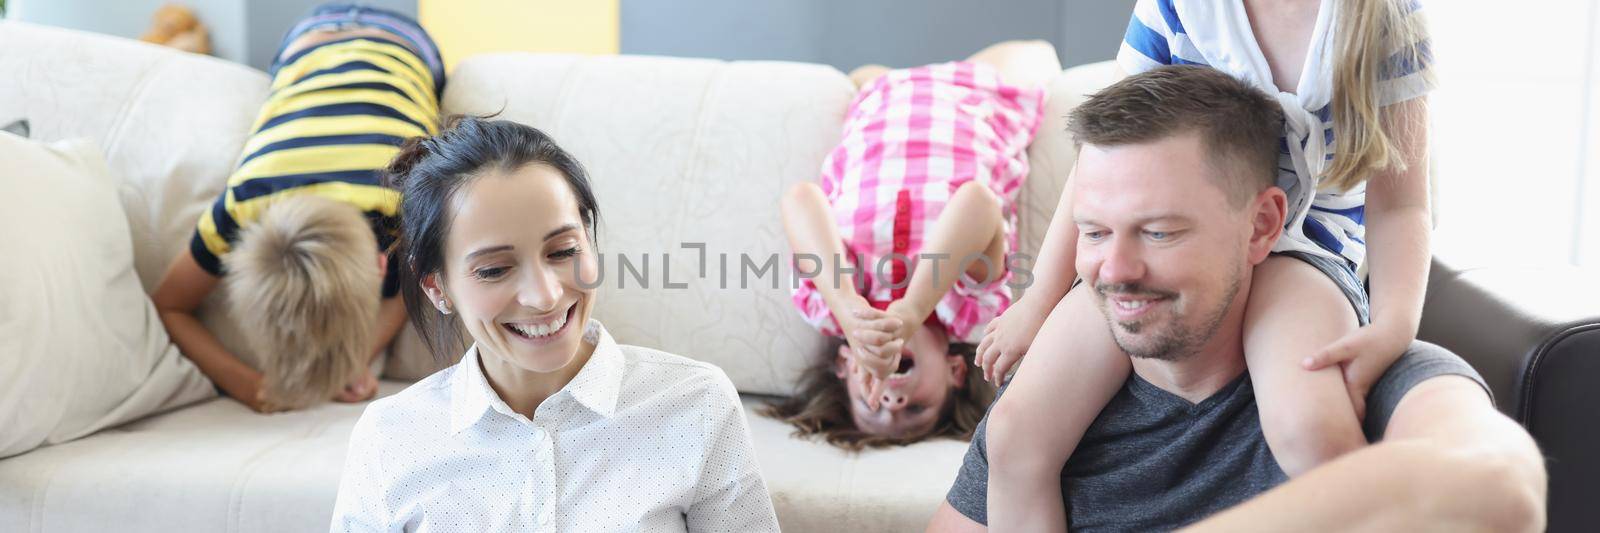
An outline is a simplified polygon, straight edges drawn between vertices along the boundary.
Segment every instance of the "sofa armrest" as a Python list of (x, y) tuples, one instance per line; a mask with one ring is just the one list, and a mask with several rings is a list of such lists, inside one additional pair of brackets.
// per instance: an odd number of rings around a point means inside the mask
[(1498, 408), (1528, 429), (1545, 455), (1550, 476), (1549, 521), (1550, 531), (1582, 530), (1600, 522), (1600, 478), (1600, 419), (1593, 414), (1600, 405), (1600, 272), (1567, 267), (1549, 268), (1492, 267), (1463, 269), (1435, 256), (1418, 337), (1454, 351), (1476, 368), (1490, 385)]

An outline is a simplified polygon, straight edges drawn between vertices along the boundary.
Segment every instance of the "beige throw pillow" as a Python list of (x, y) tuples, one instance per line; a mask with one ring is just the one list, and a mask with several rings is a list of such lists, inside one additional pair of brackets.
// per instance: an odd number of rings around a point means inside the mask
[(0, 133), (0, 198), (4, 198), (0, 213), (0, 459), (42, 446), (73, 440), (106, 428), (216, 395), (210, 383), (171, 343), (134, 269), (129, 227), (117, 191), (118, 186), (97, 147), (85, 140), (42, 144), (7, 133)]

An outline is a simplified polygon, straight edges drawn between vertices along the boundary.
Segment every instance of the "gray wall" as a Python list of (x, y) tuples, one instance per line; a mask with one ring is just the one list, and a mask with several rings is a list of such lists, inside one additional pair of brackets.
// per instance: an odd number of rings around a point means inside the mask
[(687, 57), (705, 57), (730, 60), (773, 59), (823, 63), (823, 39), (825, 5), (834, 0), (620, 0), (620, 47), (622, 53)]
[[(243, 60), (252, 67), (264, 70), (269, 67), (284, 35), (292, 25), (316, 6), (329, 0), (247, 0), (245, 13), (248, 23), (245, 27), (249, 49)], [(397, 11), (413, 18), (417, 16), (417, 0), (359, 0), (360, 4)]]
[[(71, 28), (137, 39), (150, 27), (153, 13), (170, 0), (7, 0), (7, 19)], [(214, 55), (236, 61), (242, 59), (248, 47), (244, 30), (246, 0), (183, 0), (184, 4), (194, 9), (201, 21), (208, 26)]]
[[(1064, 67), (1113, 58), (1135, 0), (620, 0), (621, 48), (622, 53), (730, 59), (769, 59), (825, 63), (845, 71), (868, 62), (903, 67), (962, 58), (994, 42), (1012, 39), (1045, 39), (1056, 45)], [(211, 33), (213, 47), (217, 56), (265, 69), (288, 26), (322, 0), (180, 0), (194, 8)], [(148, 28), (153, 10), (170, 0), (7, 0), (9, 18), (136, 38)], [(416, 16), (417, 0), (364, 0), (370, 4)]]
[(1134, 7), (1135, 0), (1061, 0), (1058, 15), (1057, 38), (1052, 40), (1061, 54), (1064, 67), (1114, 59), (1121, 43)]
[[(268, 67), (283, 35), (292, 23), (324, 0), (6, 0), (7, 18), (133, 38), (138, 38), (150, 27), (152, 14), (164, 3), (178, 1), (192, 8), (208, 28), (214, 55), (264, 70)], [(366, 4), (395, 10), (415, 17), (417, 9), (417, 0), (361, 0)]]
[(771, 59), (825, 63), (845, 71), (868, 62), (903, 67), (962, 58), (994, 42), (1015, 39), (1044, 39), (1056, 45), (1064, 67), (1113, 58), (1135, 1), (1131, 0), (621, 0), (621, 52), (628, 54), (664, 55), (729, 59)]

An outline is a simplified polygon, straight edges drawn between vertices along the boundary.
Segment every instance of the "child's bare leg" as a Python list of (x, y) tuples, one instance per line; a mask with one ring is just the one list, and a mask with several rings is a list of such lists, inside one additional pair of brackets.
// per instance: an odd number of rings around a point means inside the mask
[(1000, 71), (1002, 79), (1011, 84), (1024, 87), (1042, 87), (1062, 71), (1057, 53), (1052, 44), (1042, 40), (1031, 40), (1027, 41), (1007, 41), (992, 45), (967, 58), (969, 62), (983, 63), (994, 67)]
[[(911, 334), (934, 310), (937, 304), (964, 273), (963, 266), (977, 268), (983, 275), (979, 279), (988, 279), (989, 273), (979, 256), (985, 257), (995, 269), (1003, 268), (1004, 247), (994, 248), (997, 239), (1004, 243), (1003, 222), (1000, 199), (984, 184), (972, 180), (958, 187), (927, 233), (921, 249), (913, 260), (916, 266), (912, 269), (904, 297), (892, 303), (887, 310), (901, 318), (904, 324), (902, 339), (909, 340)], [(971, 265), (961, 264), (968, 258), (975, 258)], [(996, 252), (997, 258), (985, 252)]]
[(858, 89), (890, 71), (891, 69), (883, 65), (869, 64), (856, 68), (849, 73), (849, 77)]
[(1273, 255), (1255, 268), (1245, 316), (1244, 345), (1247, 363), (1260, 412), (1263, 433), (1280, 467), (1292, 477), (1365, 444), (1365, 439), (1338, 366), (1309, 372), (1300, 365), (1303, 359), (1358, 327), (1356, 316), (1343, 292), (1324, 274), (1309, 264), (1292, 257)]
[(1030, 350), (1003, 396), (992, 407), (986, 423), (987, 455), (989, 462), (988, 495), (988, 524), (991, 531), (1065, 531), (1066, 523), (1060, 484), (1061, 469), (1094, 419), (1124, 383), (1131, 370), (1131, 362), (1116, 344), (1089, 287), (1081, 286), (1069, 291), (1044, 322)]

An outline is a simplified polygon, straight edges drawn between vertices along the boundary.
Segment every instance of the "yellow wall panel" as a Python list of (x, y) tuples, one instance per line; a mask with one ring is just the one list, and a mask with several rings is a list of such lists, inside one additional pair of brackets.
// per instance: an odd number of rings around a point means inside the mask
[(551, 52), (592, 54), (617, 54), (620, 47), (619, 0), (419, 0), (418, 10), (419, 20), (439, 44), (447, 69), (466, 57), (480, 53), (514, 51)]

